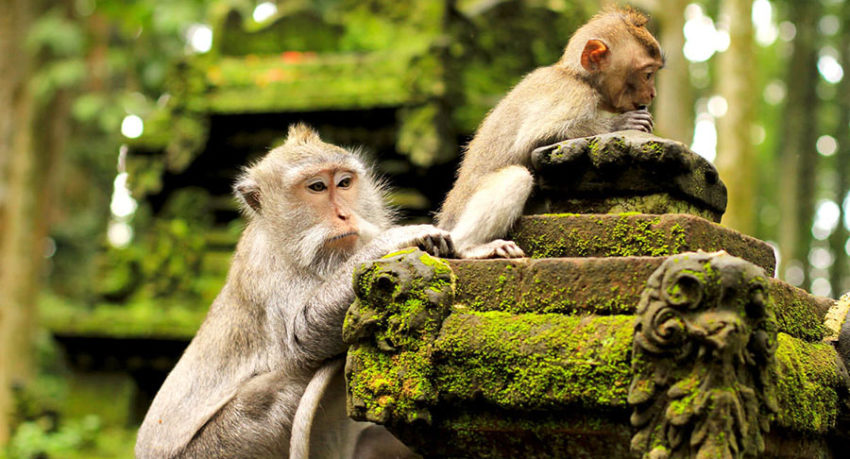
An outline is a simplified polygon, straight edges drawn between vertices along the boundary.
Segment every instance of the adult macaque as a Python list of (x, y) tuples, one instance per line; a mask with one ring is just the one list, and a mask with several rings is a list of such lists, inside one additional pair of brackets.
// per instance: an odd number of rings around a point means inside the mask
[(652, 132), (653, 120), (646, 107), (655, 97), (654, 78), (663, 61), (658, 42), (646, 29), (647, 17), (631, 9), (616, 9), (597, 15), (573, 34), (559, 62), (551, 66), (539, 68), (529, 74), (512, 89), (487, 116), (467, 148), (455, 183), (437, 217), (437, 226), (450, 231), (459, 255), (464, 258), (520, 257), (524, 254), (513, 242), (502, 240), (522, 211), (534, 183), (529, 169), (532, 150), (562, 140), (628, 129)]
[[(340, 401), (341, 379), (337, 378), (338, 388), (323, 389), (338, 373), (339, 363), (331, 360), (345, 351), (341, 335), (343, 316), (353, 299), (352, 274), (357, 265), (405, 246), (419, 246), (436, 255), (449, 255), (452, 250), (449, 234), (430, 225), (391, 228), (391, 213), (384, 203), (384, 191), (355, 153), (321, 141), (315, 132), (302, 124), (291, 127), (286, 141), (244, 172), (234, 188), (248, 221), (237, 247), (226, 282), (198, 332), (156, 396), (139, 431), (135, 452), (141, 458), (207, 457), (274, 458), (288, 457), (293, 418), (308, 384), (317, 386), (312, 396), (334, 396)], [(322, 432), (313, 429), (312, 437), (321, 439), (323, 457), (352, 457), (359, 433), (371, 424), (351, 422), (336, 402), (321, 406)]]

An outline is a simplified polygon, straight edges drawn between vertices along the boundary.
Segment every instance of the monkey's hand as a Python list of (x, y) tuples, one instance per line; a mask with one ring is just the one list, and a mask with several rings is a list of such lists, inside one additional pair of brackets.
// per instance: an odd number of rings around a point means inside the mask
[(412, 225), (393, 228), (384, 233), (390, 244), (394, 246), (393, 249), (399, 249), (413, 246), (417, 247), (431, 255), (445, 258), (454, 256), (456, 252), (450, 233), (446, 231), (439, 229), (432, 225)]
[(653, 129), (654, 125), (651, 113), (647, 109), (642, 109), (629, 111), (615, 116), (611, 121), (611, 132), (626, 130), (636, 130), (651, 133)]
[(514, 242), (500, 239), (496, 239), (488, 243), (466, 248), (459, 251), (460, 258), (467, 259), (513, 258), (520, 258), (526, 256), (521, 248)]

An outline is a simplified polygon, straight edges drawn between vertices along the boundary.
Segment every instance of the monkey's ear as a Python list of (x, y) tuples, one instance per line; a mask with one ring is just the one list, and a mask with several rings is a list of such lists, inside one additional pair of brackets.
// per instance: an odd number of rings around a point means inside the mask
[(604, 69), (608, 64), (610, 53), (609, 47), (603, 42), (597, 39), (588, 40), (581, 55), (581, 64), (584, 69), (590, 72), (595, 72)]
[(255, 212), (259, 213), (261, 209), (260, 192), (258, 185), (250, 178), (243, 178), (236, 184), (234, 188), (236, 196), (243, 204), (248, 206)]

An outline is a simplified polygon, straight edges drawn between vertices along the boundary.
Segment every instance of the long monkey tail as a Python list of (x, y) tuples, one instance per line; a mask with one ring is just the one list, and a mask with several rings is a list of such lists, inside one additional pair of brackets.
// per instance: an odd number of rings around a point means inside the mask
[(344, 364), (344, 358), (339, 358), (325, 364), (316, 371), (307, 386), (299, 402), (293, 421), (290, 440), (290, 459), (309, 459), (310, 449), (310, 437), (312, 425), (320, 402), (328, 385), (338, 371), (342, 371)]

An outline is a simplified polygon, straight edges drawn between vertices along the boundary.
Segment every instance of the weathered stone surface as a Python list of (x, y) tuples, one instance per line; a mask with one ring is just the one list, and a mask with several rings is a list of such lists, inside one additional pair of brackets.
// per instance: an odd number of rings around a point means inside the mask
[(763, 268), (772, 276), (775, 270), (775, 255), (772, 247), (762, 241), (695, 216), (683, 214), (666, 214), (662, 215), (630, 214), (609, 215), (603, 214), (551, 214), (526, 216), (520, 218), (510, 236), (525, 252), (527, 256), (535, 258), (568, 257), (662, 256), (697, 250), (712, 251), (724, 250), (733, 255), (747, 260)]
[(343, 326), (343, 339), (350, 345), (346, 365), (346, 380), (348, 385), (347, 408), (349, 416), (374, 422), (431, 422), (430, 407), (436, 404), (438, 394), (433, 385), (435, 366), (432, 361), (432, 345), (454, 298), (455, 276), (445, 262), (412, 248), (395, 253), (370, 264), (363, 265), (355, 271), (354, 280), (356, 300), (347, 313)]
[[(433, 425), (398, 425), (394, 430), (399, 437), (407, 439), (409, 445), (418, 451), (427, 452), (429, 457), (512, 458), (536, 457), (541, 458), (578, 458), (585, 459), (634, 457), (629, 451), (632, 432), (628, 427), (629, 413), (625, 409), (600, 412), (577, 408), (522, 413), (484, 410), (479, 407), (462, 410), (453, 408), (436, 411)], [(760, 458), (798, 458), (825, 459), (835, 457), (829, 447), (827, 437), (799, 433), (776, 425), (766, 437), (766, 449)]]
[[(458, 278), (455, 302), (475, 311), (503, 311), (517, 314), (529, 312), (571, 314), (634, 314), (647, 280), (667, 257), (623, 257), (603, 258), (580, 258), (489, 260), (446, 260)], [(769, 291), (775, 305), (776, 320), (780, 331), (807, 341), (820, 341), (828, 334), (823, 322), (827, 311), (835, 300), (815, 296), (771, 277), (767, 282)]]
[(525, 411), (553, 409), (568, 405), (615, 408), (624, 407), (631, 373), (629, 354), (634, 317), (623, 315), (606, 316), (547, 314), (513, 314), (495, 311), (487, 312), (463, 312), (465, 308), (458, 308), (446, 319), (435, 343), (434, 360), (438, 367), (435, 377), (442, 398), (464, 400), (477, 400), (498, 408)]
[(711, 221), (719, 221), (718, 215), (714, 212), (675, 198), (667, 193), (652, 194), (637, 196), (625, 196), (605, 198), (572, 198), (560, 196), (556, 200), (550, 199), (537, 199), (536, 195), (530, 199), (524, 213), (532, 215), (559, 213), (590, 214), (609, 214), (632, 213), (657, 214), (688, 214), (701, 217)]
[(631, 366), (633, 375), (627, 401), (634, 407), (630, 423), (638, 429), (631, 442), (632, 451), (646, 458), (749, 457), (760, 455), (765, 449), (764, 435), (770, 430), (770, 420), (778, 409), (776, 397), (776, 369), (777, 327), (769, 298), (767, 280), (762, 269), (739, 258), (721, 253), (690, 253), (669, 257), (651, 276), (642, 295), (635, 324)]
[[(718, 222), (725, 211), (727, 196), (725, 185), (721, 182), (714, 166), (682, 143), (635, 131), (624, 131), (570, 140), (536, 149), (531, 157), (540, 190), (530, 208), (538, 212), (571, 211), (580, 213), (597, 212), (606, 207), (605, 212), (619, 212), (624, 208), (647, 213), (664, 213), (680, 211), (692, 206), (698, 209), (697, 213)], [(615, 201), (604, 202), (613, 198), (625, 198), (630, 200), (625, 207)], [(649, 195), (659, 196), (642, 203), (634, 198)]]
[[(426, 457), (625, 457), (633, 431), (628, 428), (628, 388), (643, 358), (636, 358), (633, 307), (611, 309), (604, 315), (581, 313), (569, 306), (560, 313), (534, 311), (534, 302), (490, 302), (484, 292), (487, 282), (478, 283), (481, 293), (466, 288), (472, 278), (490, 279), (490, 296), (521, 295), (537, 283), (557, 288), (561, 270), (603, 270), (612, 280), (618, 276), (603, 262), (614, 261), (631, 270), (643, 262), (654, 271), (666, 258), (634, 258), (537, 260), (439, 261), (412, 249), (358, 269), (356, 277), (357, 300), (349, 312), (343, 332), (351, 346), (347, 367), (350, 416), (381, 423)], [(677, 391), (696, 391), (694, 397), (679, 397), (668, 405), (686, 409), (706, 386), (713, 404), (702, 406), (700, 413), (729, 413), (729, 432), (708, 431), (711, 443), (723, 442), (726, 434), (743, 435), (748, 445), (758, 444), (754, 431), (737, 432), (739, 419), (724, 387), (741, 397), (747, 420), (753, 404), (746, 400), (768, 393), (752, 379), (727, 385), (724, 378), (741, 377), (756, 368), (764, 381), (772, 380), (777, 410), (772, 433), (766, 435), (765, 457), (790, 457), (802, 451), (816, 456), (829, 452), (826, 433), (835, 431), (847, 378), (834, 347), (814, 335), (799, 339), (777, 331), (779, 321), (772, 325), (771, 313), (781, 311), (772, 295), (778, 288), (793, 296), (802, 292), (766, 279), (757, 267), (745, 263), (744, 274), (721, 263), (699, 264), (706, 258), (734, 259), (728, 255), (704, 254), (679, 255), (688, 278), (705, 284), (705, 290), (694, 289), (690, 282), (672, 282), (680, 287), (663, 290), (673, 298), (692, 298), (695, 291), (710, 305), (681, 309), (684, 322), (642, 319), (642, 323), (660, 323), (658, 330), (674, 339), (676, 324), (689, 324), (687, 334), (707, 350), (675, 364), (684, 372), (707, 367), (703, 386), (682, 385)], [(499, 277), (505, 276), (502, 286), (521, 285), (519, 290), (498, 287)], [(577, 289), (573, 295), (592, 295), (589, 289)], [(720, 371), (725, 365), (742, 366), (731, 371)], [(775, 363), (764, 365), (770, 355), (775, 355)], [(675, 398), (676, 391), (658, 390)], [(754, 388), (751, 396), (744, 386)]]
[(836, 303), (834, 299), (815, 296), (802, 289), (790, 285), (775, 278), (770, 280), (770, 294), (776, 305), (776, 317), (779, 329), (793, 336), (809, 341), (819, 341), (828, 337), (829, 331), (824, 324), (828, 310)]
[(489, 410), (479, 407), (465, 407), (461, 409), (451, 407), (435, 412), (434, 423), (430, 425), (398, 425), (392, 431), (414, 449), (429, 458), (563, 458), (594, 459), (602, 457), (617, 458), (629, 458), (629, 442), (631, 434), (628, 424), (628, 412), (624, 409), (600, 413), (573, 407), (569, 409), (530, 412), (500, 411)]
[(488, 260), (447, 260), (458, 278), (455, 304), (462, 304), (474, 311), (501, 311), (515, 313), (601, 314), (605, 315), (634, 313), (642, 291), (648, 278), (663, 261), (663, 257), (619, 257), (615, 258), (579, 258)]

